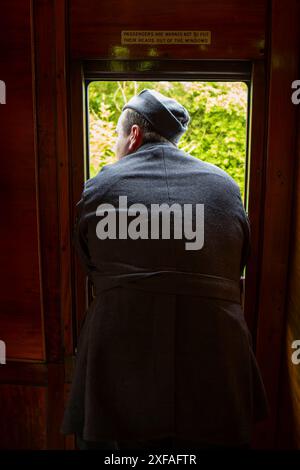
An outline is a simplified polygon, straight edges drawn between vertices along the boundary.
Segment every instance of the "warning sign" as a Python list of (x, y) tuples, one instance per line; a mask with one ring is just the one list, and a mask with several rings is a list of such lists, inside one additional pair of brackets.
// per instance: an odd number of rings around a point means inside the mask
[(211, 44), (211, 31), (160, 31), (154, 30), (144, 31), (140, 31), (122, 31), (121, 36), (121, 40), (122, 44)]

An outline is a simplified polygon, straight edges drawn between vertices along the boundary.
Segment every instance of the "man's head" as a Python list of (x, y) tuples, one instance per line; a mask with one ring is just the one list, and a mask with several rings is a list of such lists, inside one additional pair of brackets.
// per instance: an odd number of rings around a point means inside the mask
[(153, 90), (144, 89), (139, 95), (135, 96), (123, 107), (123, 111), (118, 121), (117, 130), (118, 136), (116, 146), (116, 154), (119, 159), (135, 151), (142, 145), (148, 142), (169, 142), (176, 146), (183, 133), (187, 130), (187, 126), (190, 118), (186, 109), (175, 100), (169, 98)]

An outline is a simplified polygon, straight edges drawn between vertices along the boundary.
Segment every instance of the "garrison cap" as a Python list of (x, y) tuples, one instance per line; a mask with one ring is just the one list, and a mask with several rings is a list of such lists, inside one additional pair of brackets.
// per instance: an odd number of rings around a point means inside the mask
[(177, 143), (187, 129), (190, 118), (189, 114), (185, 107), (183, 106), (174, 99), (169, 98), (154, 90), (145, 89), (135, 96), (123, 107), (122, 111), (129, 108), (134, 110), (142, 115), (153, 127), (158, 133), (173, 143)]

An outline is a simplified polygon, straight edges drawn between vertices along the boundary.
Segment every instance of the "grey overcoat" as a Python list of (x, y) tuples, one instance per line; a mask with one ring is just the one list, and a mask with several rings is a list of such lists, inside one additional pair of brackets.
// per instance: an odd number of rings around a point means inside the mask
[[(79, 213), (74, 233), (76, 246), (87, 273), (94, 285), (96, 295), (86, 314), (79, 338), (74, 376), (61, 430), (65, 434), (78, 432), (87, 440), (133, 440), (170, 436), (216, 444), (242, 444), (249, 441), (254, 421), (266, 418), (268, 407), (265, 391), (251, 345), (251, 338), (244, 319), (240, 299), (240, 277), (248, 256), (250, 243), (249, 222), (242, 203), (238, 186), (227, 173), (215, 166), (190, 156), (169, 143), (148, 143), (116, 163), (104, 166), (97, 176), (87, 181), (78, 207)], [(119, 196), (127, 196), (127, 204), (142, 203), (150, 210), (151, 204), (199, 204), (204, 204), (204, 244), (200, 250), (186, 250), (186, 239), (99, 239), (96, 232), (100, 217), (96, 213), (97, 207), (104, 202), (119, 207)]]

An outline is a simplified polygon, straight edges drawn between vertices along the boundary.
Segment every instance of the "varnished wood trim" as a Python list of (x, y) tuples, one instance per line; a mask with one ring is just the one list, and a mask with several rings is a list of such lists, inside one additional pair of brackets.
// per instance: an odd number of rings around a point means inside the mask
[(51, 450), (56, 449), (64, 449), (65, 441), (64, 435), (60, 433), (60, 427), (62, 423), (64, 408), (64, 364), (55, 363), (57, 364), (48, 364), (48, 378), (47, 401), (47, 449)]
[(57, 127), (56, 85), (55, 22), (55, 14), (53, 0), (39, 0), (33, 2), (32, 23), (34, 34), (35, 80), (37, 143), (37, 182), (39, 202), (39, 211), (38, 216), (39, 224), (41, 278), (44, 328), (46, 351), (46, 359), (50, 361), (62, 359), (62, 334), (60, 292), (60, 241), (59, 218), (57, 153), (56, 131)]
[(249, 216), (251, 235), (251, 253), (247, 264), (245, 288), (245, 306), (244, 311), (246, 320), (252, 336), (254, 348), (256, 341), (256, 333), (258, 317), (259, 288), (260, 278), (261, 250), (263, 205), (265, 172), (265, 148), (266, 126), (266, 88), (265, 65), (264, 61), (255, 61), (253, 64), (250, 95), (249, 117), (249, 145), (248, 160), (246, 197), (247, 195), (246, 208)]
[(71, 188), (70, 177), (70, 155), (68, 137), (69, 139), (69, 113), (70, 97), (68, 91), (68, 27), (67, 2), (55, 0), (56, 46), (56, 85), (57, 119), (56, 128), (58, 168), (58, 185), (60, 233), (59, 235), (60, 241), (60, 283), (62, 320), (64, 328), (63, 332), (64, 338), (64, 348), (65, 354), (71, 354), (73, 350), (72, 323), (72, 307), (71, 262), (71, 226), (70, 193)]
[(7, 364), (0, 366), (0, 383), (7, 384), (15, 384), (36, 386), (47, 385), (48, 381), (47, 366), (45, 363), (22, 361), (7, 361)]
[(166, 60), (151, 59), (153, 60), (91, 60), (83, 62), (83, 68), (85, 80), (107, 80), (111, 79), (116, 80), (157, 80), (159, 76), (159, 80), (196, 80), (200, 79), (208, 81), (222, 80), (227, 81), (250, 81), (251, 75), (251, 61), (243, 60), (236, 61), (232, 60)]
[(293, 180), (296, 152), (296, 108), (291, 101), (291, 82), (298, 78), (299, 68), (299, 21), (299, 3), (295, 0), (291, 0), (287, 3), (283, 3), (279, 0), (274, 0), (270, 4), (270, 11), (271, 27), (270, 32), (269, 81), (268, 132), (266, 172), (266, 185), (264, 205), (264, 237), (262, 241), (262, 263), (256, 352), (267, 390), (271, 412), (269, 419), (260, 425), (257, 430), (256, 439), (257, 445), (261, 447), (274, 448), (278, 421), (280, 370), (282, 362), (286, 316), (285, 305), (287, 285), (288, 268), (287, 264), (290, 240)]
[[(70, 77), (71, 83), (71, 170), (72, 187), (71, 200), (71, 224), (72, 236), (76, 217), (76, 203), (80, 200), (83, 189), (84, 182), (87, 176), (86, 140), (85, 131), (85, 118), (84, 113), (85, 91), (83, 71), (81, 62), (73, 62), (71, 65), (71, 73)], [(78, 332), (86, 310), (86, 294), (84, 286), (86, 285), (86, 278), (79, 260), (76, 254), (74, 244), (72, 244), (72, 263), (74, 276), (73, 277), (73, 289), (75, 312), (76, 317), (74, 321), (74, 346), (76, 346)]]

